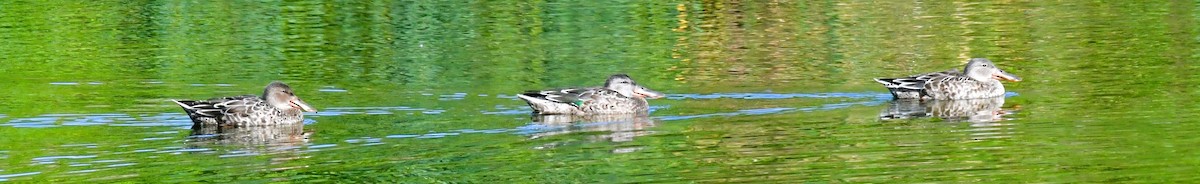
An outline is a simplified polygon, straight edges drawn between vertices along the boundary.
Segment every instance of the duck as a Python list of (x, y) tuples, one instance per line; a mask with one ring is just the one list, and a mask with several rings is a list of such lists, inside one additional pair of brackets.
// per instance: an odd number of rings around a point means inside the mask
[(973, 99), (999, 97), (1004, 95), (1005, 89), (1000, 80), (1019, 82), (1021, 78), (998, 68), (993, 62), (985, 58), (971, 58), (962, 70), (951, 70), (921, 74), (898, 78), (875, 78), (874, 80), (888, 88), (894, 99), (923, 99), (946, 100)]
[(183, 108), (185, 112), (197, 126), (232, 126), (236, 127), (255, 126), (288, 125), (303, 124), (303, 112), (316, 112), (316, 109), (296, 96), (291, 87), (281, 82), (275, 81), (267, 85), (261, 97), (252, 95), (213, 98), (206, 100), (171, 100)]
[(664, 94), (639, 85), (629, 76), (625, 74), (616, 74), (609, 76), (603, 87), (570, 88), (543, 90), (531, 90), (516, 96), (525, 101), (533, 110), (535, 115), (545, 115), (552, 114), (575, 115), (619, 114), (642, 113), (648, 113), (649, 107), (647, 99), (654, 99), (664, 97)]

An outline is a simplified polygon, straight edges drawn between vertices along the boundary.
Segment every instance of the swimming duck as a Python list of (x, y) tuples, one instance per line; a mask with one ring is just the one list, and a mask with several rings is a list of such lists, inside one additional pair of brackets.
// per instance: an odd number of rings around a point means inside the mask
[(1001, 70), (989, 60), (984, 58), (971, 58), (962, 71), (952, 70), (923, 74), (900, 78), (879, 78), (873, 79), (884, 85), (896, 99), (926, 99), (945, 100), (986, 98), (1004, 96), (1005, 90), (1000, 80), (1021, 81), (1019, 77)]
[(183, 108), (196, 125), (249, 126), (289, 125), (303, 123), (303, 112), (317, 112), (314, 108), (296, 96), (288, 85), (276, 81), (267, 85), (261, 98), (253, 95), (215, 98), (201, 101), (197, 100), (172, 100)]
[(647, 99), (662, 98), (664, 94), (651, 90), (639, 85), (626, 74), (617, 74), (609, 77), (603, 87), (555, 89), (551, 90), (531, 91), (516, 95), (527, 103), (533, 109), (535, 114), (556, 114), (579, 115), (606, 114), (645, 113), (649, 110)]

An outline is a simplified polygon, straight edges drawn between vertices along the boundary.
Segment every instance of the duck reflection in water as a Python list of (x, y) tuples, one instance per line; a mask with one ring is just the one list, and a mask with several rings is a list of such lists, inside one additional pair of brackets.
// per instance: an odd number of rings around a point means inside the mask
[(909, 119), (929, 117), (934, 117), (949, 121), (958, 122), (964, 121), (976, 123), (981, 123), (1002, 121), (1004, 115), (1012, 114), (1011, 110), (1005, 110), (1001, 108), (1005, 102), (1005, 98), (1003, 96), (991, 98), (958, 100), (930, 100), (908, 99), (900, 99), (890, 102), (888, 106), (879, 116), (881, 120), (902, 119)]
[[(303, 123), (295, 123), (297, 124), (269, 126), (247, 127), (223, 126), (211, 126), (193, 125), (190, 139), (186, 141), (188, 146), (194, 148), (210, 148), (218, 150), (222, 157), (229, 156), (241, 156), (270, 155), (270, 161), (240, 166), (244, 167), (256, 168), (260, 167), (274, 171), (287, 170), (309, 167), (308, 165), (288, 164), (292, 161), (312, 157), (305, 155), (301, 147), (307, 144), (312, 133), (303, 131)], [(234, 150), (221, 150), (230, 148)]]
[(191, 138), (188, 143), (193, 146), (228, 145), (249, 148), (263, 148), (264, 146), (270, 150), (276, 150), (303, 145), (307, 143), (312, 133), (303, 131), (303, 123), (271, 126), (249, 127), (217, 126), (210, 126), (194, 125), (192, 128)]
[[(588, 142), (626, 142), (631, 141), (635, 138), (652, 134), (654, 132), (645, 129), (656, 126), (656, 122), (647, 115), (643, 113), (635, 113), (633, 114), (582, 115), (533, 115), (531, 118), (535, 127), (537, 127), (538, 131), (529, 135), (531, 139), (536, 139), (559, 135), (568, 135), (573, 133), (586, 132), (609, 132), (606, 134), (589, 134), (585, 137)], [(549, 143), (537, 148), (539, 149), (551, 148), (571, 143), (567, 141), (558, 141), (560, 142)], [(640, 150), (642, 147), (633, 147), (631, 148), (620, 148), (611, 151), (615, 153), (625, 153)]]

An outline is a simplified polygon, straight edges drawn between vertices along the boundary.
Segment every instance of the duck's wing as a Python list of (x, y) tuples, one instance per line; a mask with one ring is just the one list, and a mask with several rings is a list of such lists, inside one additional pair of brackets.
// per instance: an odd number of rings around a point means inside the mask
[(949, 82), (970, 81), (974, 81), (974, 80), (966, 76), (940, 76), (942, 77), (937, 77), (929, 79), (929, 83), (942, 82)]
[(895, 89), (909, 89), (918, 90), (923, 89), (924, 84), (928, 80), (922, 80), (910, 77), (906, 77), (902, 78), (879, 78), (873, 79), (877, 82), (882, 83), (886, 88)]
[(973, 84), (977, 84), (976, 81), (966, 76), (958, 75), (948, 75), (944, 76), (940, 76), (929, 79), (924, 85), (924, 89), (927, 91), (942, 92), (946, 92), (967, 91), (971, 90), (975, 88)]
[(249, 95), (244, 96), (226, 97), (215, 98), (207, 100), (173, 100), (190, 113), (201, 116), (211, 117), (215, 117), (234, 114), (245, 114), (249, 112), (252, 107), (257, 106), (263, 102), (258, 96)]
[(589, 100), (590, 94), (594, 93), (597, 88), (565, 88), (563, 89), (544, 90), (536, 91), (528, 91), (519, 95), (521, 95), (530, 98), (543, 99), (551, 102), (571, 104), (577, 106), (588, 100)]
[(936, 78), (951, 76), (960, 76), (961, 74), (962, 73), (955, 69), (951, 69), (945, 71), (922, 74), (918, 75), (910, 76), (918, 80), (925, 80), (927, 81)]
[(952, 69), (952, 70), (915, 75), (906, 77), (896, 78), (879, 78), (873, 79), (882, 84), (887, 88), (898, 89), (908, 89), (919, 90), (924, 89), (925, 84), (929, 82), (930, 80), (939, 79), (950, 77), (959, 76), (960, 72)]

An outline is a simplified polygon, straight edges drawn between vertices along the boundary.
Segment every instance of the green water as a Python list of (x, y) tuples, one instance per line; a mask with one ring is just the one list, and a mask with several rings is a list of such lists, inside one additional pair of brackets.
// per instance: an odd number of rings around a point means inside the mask
[[(438, 1), (358, 2), (353, 1), (223, 2), (195, 1), (88, 1), (70, 2), (0, 1), (0, 134), (0, 181), (51, 183), (120, 182), (326, 182), (489, 183), (704, 182), (854, 183), (977, 182), (1002, 183), (1174, 183), (1195, 181), (1200, 170), (1200, 138), (1191, 133), (1200, 132), (1200, 82), (1195, 61), (1200, 58), (1200, 31), (1196, 1), (1174, 1), (1161, 3), (1012, 1), (989, 3), (963, 2), (776, 1), (770, 2), (680, 1), (490, 1), (472, 2)], [(971, 118), (940, 111), (925, 115), (889, 116), (885, 115), (913, 104), (891, 103), (887, 92), (870, 78), (903, 76), (958, 67), (971, 57), (987, 57), (1026, 81), (1006, 84), (1008, 99), (926, 105), (932, 110), (969, 109)], [(627, 73), (643, 85), (669, 95), (653, 101), (650, 117), (557, 121), (530, 118), (528, 107), (512, 95), (530, 89), (599, 85), (613, 73)], [(321, 111), (308, 114), (305, 126), (226, 130), (192, 130), (188, 118), (169, 99), (196, 99), (258, 93), (273, 80), (288, 82), (300, 97)]]

